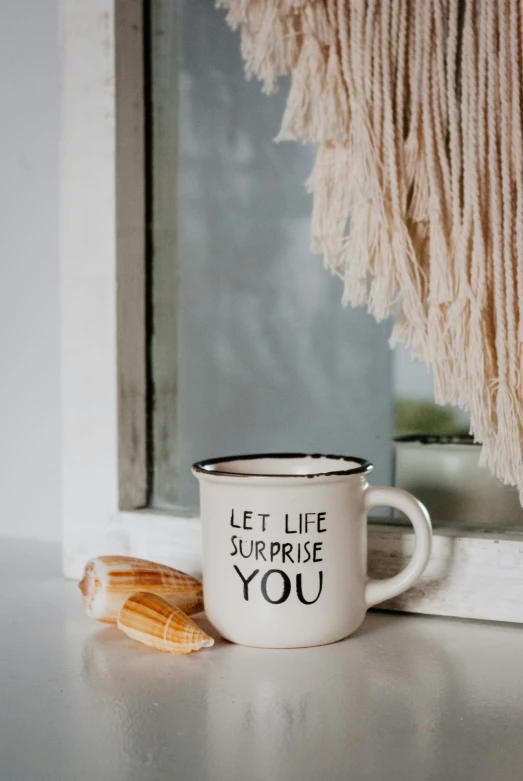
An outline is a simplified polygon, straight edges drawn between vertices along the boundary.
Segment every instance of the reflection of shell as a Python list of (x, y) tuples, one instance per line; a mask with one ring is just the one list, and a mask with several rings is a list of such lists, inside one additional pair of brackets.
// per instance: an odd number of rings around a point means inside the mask
[(125, 632), (128, 636), (145, 644), (161, 650), (177, 654), (186, 654), (214, 644), (214, 640), (210, 637), (178, 608), (157, 595), (149, 593), (136, 593), (126, 601), (121, 610), (117, 622), (118, 628)]
[(89, 616), (105, 622), (115, 623), (119, 612), (126, 599), (136, 592), (149, 592), (162, 596), (187, 614), (193, 614), (203, 611), (203, 587), (201, 581), (167, 566), (136, 558), (121, 556), (103, 556), (92, 560), (86, 565), (83, 579), (79, 585), (83, 595), (84, 609)]

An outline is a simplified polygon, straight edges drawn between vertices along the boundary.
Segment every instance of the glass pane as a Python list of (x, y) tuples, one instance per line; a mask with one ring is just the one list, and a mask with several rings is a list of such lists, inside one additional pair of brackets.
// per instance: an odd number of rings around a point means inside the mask
[(311, 199), (303, 187), (313, 165), (313, 149), (290, 143), (274, 144), (284, 104), (284, 91), (268, 98), (261, 95), (258, 83), (244, 81), (239, 41), (208, 0), (152, 3), (152, 157), (153, 239), (151, 368), (154, 387), (152, 505), (193, 510), (197, 504), (197, 485), (188, 468), (194, 460), (228, 454), (271, 451), (320, 451), (365, 456), (375, 463), (374, 483), (391, 483), (393, 418), (391, 354), (387, 342), (391, 324), (379, 325), (363, 310), (343, 310), (341, 282), (323, 270), (320, 257), (309, 254)]
[(434, 389), (432, 375), (424, 363), (412, 361), (408, 351), (400, 346), (394, 350), (393, 370), (394, 379), (395, 419), (394, 431), (396, 436), (418, 435), (465, 436), (469, 435), (469, 416), (459, 408), (448, 406), (439, 406), (434, 403)]
[[(480, 448), (469, 436), (469, 416), (461, 410), (448, 406), (443, 407), (434, 404), (433, 378), (423, 363), (412, 362), (406, 350), (399, 348), (394, 353), (395, 441), (395, 484), (415, 494), (428, 507), (434, 527), (473, 528), (491, 529), (499, 532), (499, 528), (523, 526), (523, 513), (516, 488), (505, 486), (479, 465)], [(391, 522), (398, 522), (398, 517), (393, 515)]]
[(341, 308), (341, 283), (322, 268), (321, 259), (309, 253), (311, 199), (304, 185), (313, 165), (314, 149), (292, 143), (274, 144), (285, 102), (286, 84), (276, 96), (264, 97), (257, 83), (244, 80), (239, 37), (227, 28), (223, 14), (207, 0), (157, 0), (150, 4), (148, 102), (150, 159), (148, 168), (151, 236), (149, 301), (150, 451), (150, 502), (154, 507), (191, 512), (197, 511), (197, 484), (189, 472), (192, 461), (229, 454), (275, 451), (319, 451), (364, 456), (375, 463), (374, 484), (399, 484), (426, 502), (435, 526), (498, 528), (523, 524), (523, 515), (515, 489), (506, 488), (478, 466), (479, 448), (466, 439), (469, 418), (461, 411), (434, 405), (432, 379), (423, 364), (413, 364), (405, 350), (388, 350), (389, 323), (379, 325), (364, 311)]

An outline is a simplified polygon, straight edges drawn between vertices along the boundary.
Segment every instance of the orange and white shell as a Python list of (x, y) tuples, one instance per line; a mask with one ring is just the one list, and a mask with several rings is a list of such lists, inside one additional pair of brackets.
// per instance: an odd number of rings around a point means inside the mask
[(101, 556), (88, 562), (85, 568), (84, 576), (78, 587), (82, 592), (85, 612), (91, 617), (105, 622), (116, 623), (120, 609), (129, 596), (138, 592), (150, 592), (163, 597), (187, 614), (194, 614), (203, 611), (203, 585), (198, 579), (164, 565), (137, 558), (122, 556)]
[(124, 603), (117, 620), (117, 626), (130, 637), (149, 646), (175, 654), (186, 654), (214, 644), (214, 639), (210, 637), (193, 621), (179, 609), (161, 597), (154, 594), (141, 592), (133, 595)]

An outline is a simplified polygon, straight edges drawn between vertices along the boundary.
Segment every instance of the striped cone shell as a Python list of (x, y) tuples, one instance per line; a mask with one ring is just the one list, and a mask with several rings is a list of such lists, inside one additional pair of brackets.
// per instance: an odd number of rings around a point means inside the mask
[(189, 615), (203, 611), (203, 587), (201, 581), (191, 576), (167, 566), (138, 558), (122, 556), (101, 556), (88, 562), (85, 568), (84, 577), (78, 585), (83, 595), (84, 610), (89, 616), (104, 622), (115, 623), (121, 608), (129, 596), (138, 592), (150, 592), (163, 597)]
[(210, 637), (193, 621), (179, 609), (161, 597), (154, 594), (141, 592), (133, 595), (125, 602), (118, 617), (117, 624), (120, 629), (133, 639), (160, 650), (176, 654), (186, 654), (214, 644), (214, 640)]

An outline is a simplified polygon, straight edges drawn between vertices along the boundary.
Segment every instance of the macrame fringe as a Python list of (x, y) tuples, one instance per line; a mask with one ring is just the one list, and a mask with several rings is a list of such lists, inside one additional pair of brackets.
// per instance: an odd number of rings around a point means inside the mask
[(402, 343), (433, 369), (436, 402), (457, 404), (470, 412), (472, 434), (483, 444), (480, 462), (506, 483), (518, 486), (523, 500), (523, 397), (521, 368), (523, 355), (523, 176), (522, 9), (520, 0), (500, 0), (479, 4), (474, 0), (267, 0), (217, 0), (228, 12), (227, 19), (232, 28), (241, 27), (241, 43), (247, 77), (259, 77), (265, 92), (275, 91), (280, 76), (291, 75), (291, 86), (278, 140), (295, 140), (318, 144), (316, 163), (307, 186), (313, 196), (312, 250), (323, 254), (325, 267), (344, 280), (343, 303), (366, 307), (379, 321), (397, 312), (390, 345)]

